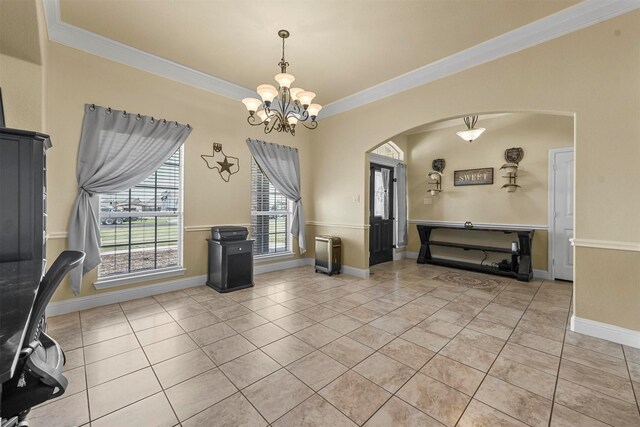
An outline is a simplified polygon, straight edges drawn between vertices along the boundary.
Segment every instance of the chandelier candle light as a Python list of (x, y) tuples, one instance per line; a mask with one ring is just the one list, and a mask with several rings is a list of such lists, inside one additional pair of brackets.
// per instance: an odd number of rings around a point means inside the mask
[(285, 40), (291, 34), (286, 30), (281, 30), (277, 33), (282, 39), (282, 57), (279, 65), (282, 72), (274, 76), (279, 86), (279, 90), (269, 84), (263, 84), (257, 87), (257, 92), (262, 99), (246, 98), (242, 100), (249, 112), (248, 123), (254, 126), (265, 124), (264, 132), (269, 133), (274, 129), (280, 132), (287, 132), (294, 136), (297, 123), (302, 123), (306, 128), (313, 129), (317, 127), (316, 117), (323, 106), (311, 103), (316, 94), (298, 87), (290, 88), (295, 79), (293, 75), (287, 73), (287, 68), (289, 64), (285, 59)]
[(462, 118), (467, 127), (467, 130), (459, 131), (455, 133), (464, 140), (470, 143), (477, 138), (487, 129), (483, 128), (474, 128), (476, 124), (478, 119), (477, 115), (473, 116), (470, 116)]

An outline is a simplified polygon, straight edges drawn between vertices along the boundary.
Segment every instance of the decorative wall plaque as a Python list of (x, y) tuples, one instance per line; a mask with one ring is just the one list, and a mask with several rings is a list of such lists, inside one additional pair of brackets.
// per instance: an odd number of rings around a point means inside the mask
[(480, 185), (488, 185), (493, 184), (493, 168), (482, 168), (478, 169), (459, 170), (454, 171), (454, 185), (457, 186)]
[(445, 159), (434, 159), (432, 162), (432, 166), (433, 170), (438, 172), (442, 173), (446, 165)]
[(505, 156), (504, 154), (505, 159), (508, 163), (512, 163), (519, 164), (519, 163), (523, 158), (524, 154), (524, 150), (520, 147), (514, 147), (505, 150)]
[(239, 170), (239, 159), (236, 157), (226, 155), (222, 150), (222, 144), (218, 143), (213, 143), (213, 153), (210, 155), (201, 155), (201, 157), (206, 163), (208, 168), (217, 170), (221, 177), (225, 182), (229, 182), (230, 176), (238, 172)]

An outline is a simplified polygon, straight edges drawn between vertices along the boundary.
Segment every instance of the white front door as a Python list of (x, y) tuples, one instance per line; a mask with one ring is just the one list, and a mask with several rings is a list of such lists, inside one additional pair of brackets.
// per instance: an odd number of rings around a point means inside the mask
[(573, 238), (573, 229), (574, 207), (573, 199), (574, 183), (574, 153), (572, 149), (552, 151), (553, 184), (553, 207), (552, 242), (553, 246), (552, 251), (553, 256), (552, 263), (552, 277), (560, 279), (573, 281), (573, 248), (569, 240)]

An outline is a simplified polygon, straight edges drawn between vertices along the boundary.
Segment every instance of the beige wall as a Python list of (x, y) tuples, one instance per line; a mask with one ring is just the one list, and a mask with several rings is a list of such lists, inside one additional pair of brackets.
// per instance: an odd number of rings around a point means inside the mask
[[(52, 136), (53, 147), (48, 156), (49, 204), (49, 230), (55, 235), (66, 232), (68, 220), (76, 195), (77, 188), (75, 171), (80, 132), (85, 103), (91, 103), (191, 124), (194, 130), (185, 144), (184, 193), (185, 228), (227, 224), (250, 224), (250, 155), (245, 143), (247, 137), (299, 147), (303, 174), (309, 166), (306, 147), (307, 137), (304, 130), (294, 137), (273, 133), (265, 136), (261, 128), (250, 127), (246, 122), (246, 110), (241, 103), (206, 92), (54, 43), (47, 43), (48, 62), (46, 69), (47, 86), (45, 112), (48, 124), (44, 131)], [(187, 270), (186, 277), (206, 274), (207, 232), (197, 230), (184, 233), (184, 264)], [(223, 143), (224, 153), (240, 158), (240, 172), (231, 176), (229, 183), (223, 182), (216, 171), (209, 170), (199, 155), (211, 153), (213, 142)], [(54, 259), (67, 243), (64, 238), (49, 240), (47, 258)], [(98, 293), (93, 286), (96, 276), (95, 271), (85, 276), (81, 296)], [(67, 285), (63, 284), (53, 300), (67, 299), (72, 296)], [(309, 199), (308, 173), (302, 183), (303, 200)]]
[[(190, 123), (195, 129), (186, 144), (185, 203), (185, 226), (249, 222), (249, 154), (243, 142), (248, 135), (300, 147), (304, 197), (308, 220), (322, 226), (311, 233), (345, 235), (345, 255), (352, 267), (367, 268), (368, 248), (366, 190), (368, 170), (366, 152), (379, 143), (424, 123), (476, 112), (517, 111), (561, 112), (576, 115), (576, 238), (640, 243), (640, 193), (636, 190), (640, 177), (640, 128), (636, 117), (640, 108), (640, 44), (640, 12), (633, 12), (563, 37), (322, 121), (314, 133), (301, 132), (294, 138), (281, 135), (265, 136), (244, 122), (244, 108), (239, 103), (49, 42), (43, 42), (44, 82), (33, 69), (22, 74), (23, 64), (0, 65), (0, 81), (15, 89), (41, 91), (46, 104), (39, 112), (28, 99), (8, 106), (8, 118), (31, 128), (44, 121), (43, 131), (50, 133), (54, 144), (49, 163), (50, 211), (50, 231), (64, 232), (76, 191), (75, 168), (83, 104), (88, 102)], [(639, 278), (640, 252), (577, 248), (575, 260), (575, 311), (579, 317), (640, 330), (639, 305)], [(226, 152), (241, 158), (242, 170), (227, 185), (206, 168), (199, 155), (209, 151), (213, 141), (223, 143)], [(192, 232), (185, 235), (185, 260), (189, 275), (198, 275), (204, 272), (204, 232)], [(66, 246), (64, 239), (52, 239), (49, 244), (48, 257), (52, 259)], [(82, 296), (95, 293), (90, 274), (84, 284)], [(55, 298), (69, 297), (65, 287)], [(353, 195), (360, 195), (360, 202), (353, 202)], [(9, 82), (9, 76), (20, 76)]]
[[(366, 158), (361, 154), (381, 142), (414, 127), (445, 118), (480, 112), (520, 111), (559, 112), (576, 115), (576, 201), (575, 234), (577, 238), (622, 242), (640, 243), (640, 223), (636, 220), (640, 209), (640, 193), (636, 190), (640, 177), (640, 128), (637, 117), (640, 106), (640, 50), (640, 12), (636, 11), (509, 56), (324, 120), (313, 136), (312, 155), (316, 161), (312, 190), (315, 200), (314, 220), (326, 223), (365, 224), (365, 204), (350, 203), (351, 195), (363, 192), (366, 187)], [(635, 265), (640, 264), (640, 252), (630, 252), (590, 249), (603, 257), (581, 258), (582, 250), (576, 252), (575, 312), (577, 316), (598, 321), (640, 330), (637, 309), (640, 304), (636, 291), (640, 285)], [(597, 280), (585, 271), (598, 267), (604, 276), (610, 271), (619, 280)], [(633, 262), (604, 262), (611, 259), (629, 259)], [(636, 311), (632, 313), (629, 298), (634, 298)], [(366, 268), (366, 258), (363, 254), (359, 267)], [(341, 182), (339, 186), (328, 185), (329, 182)], [(364, 252), (368, 247), (364, 244), (360, 248)]]
[(42, 64), (42, 56), (40, 44), (39, 21), (40, 17), (37, 12), (37, 5), (36, 0), (2, 0), (0, 3), (0, 52), (9, 56), (20, 59), (26, 62), (37, 64)]
[(41, 131), (43, 127), (42, 107), (41, 109), (43, 87), (42, 82), (42, 66), (0, 53), (0, 87), (2, 91), (2, 95), (6, 126), (12, 128)]
[[(516, 113), (483, 120), (480, 118), (479, 125), (488, 130), (477, 140), (470, 144), (461, 140), (454, 132), (464, 127), (461, 119), (457, 120), (461, 126), (448, 127), (411, 135), (408, 139), (408, 192), (409, 218), (414, 221), (424, 220), (523, 225), (548, 226), (548, 158), (550, 149), (573, 146), (574, 117), (553, 115)], [(499, 168), (505, 163), (504, 150), (515, 146), (522, 147), (525, 154), (519, 165), (517, 183), (522, 186), (513, 194), (500, 187), (507, 182)], [(509, 246), (510, 241), (517, 240), (517, 236), (491, 232), (458, 233), (438, 230), (439, 235), (462, 242), (472, 239), (478, 244)], [(494, 185), (454, 186), (453, 182), (454, 170), (494, 167)], [(431, 168), (432, 159), (444, 158), (446, 162), (442, 183), (442, 192), (434, 197), (429, 196), (426, 174)], [(541, 245), (541, 239), (547, 237), (546, 230), (538, 230), (533, 247), (533, 268), (547, 270), (547, 244)], [(434, 248), (434, 253), (467, 259), (482, 260), (483, 253), (443, 248)], [(409, 224), (410, 250), (415, 250), (419, 241), (415, 224)], [(496, 261), (504, 258), (504, 254), (489, 254), (488, 260)], [(425, 199), (432, 204), (424, 204)]]

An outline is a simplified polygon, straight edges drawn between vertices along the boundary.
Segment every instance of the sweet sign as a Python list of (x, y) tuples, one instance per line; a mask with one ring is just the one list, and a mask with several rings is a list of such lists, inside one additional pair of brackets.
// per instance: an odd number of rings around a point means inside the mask
[(454, 171), (454, 185), (457, 186), (478, 185), (482, 185), (493, 184), (493, 168), (483, 168), (479, 169), (475, 169), (461, 170)]

